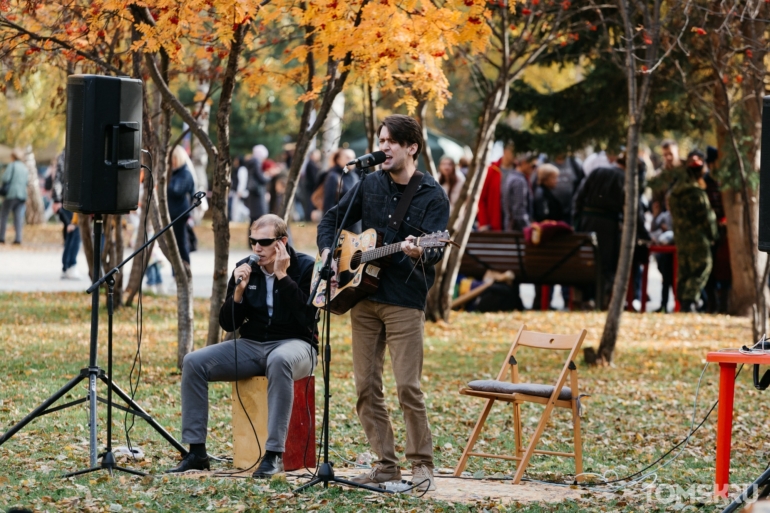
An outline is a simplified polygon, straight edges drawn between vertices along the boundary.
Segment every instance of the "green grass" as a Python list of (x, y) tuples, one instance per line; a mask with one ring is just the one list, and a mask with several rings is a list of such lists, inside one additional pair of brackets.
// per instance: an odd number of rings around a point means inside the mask
[[(351, 512), (371, 509), (398, 511), (479, 511), (505, 508), (488, 499), (464, 506), (409, 498), (384, 498), (347, 490), (317, 488), (299, 496), (292, 495), (285, 483), (266, 484), (248, 479), (185, 479), (164, 477), (161, 471), (174, 465), (178, 454), (139, 418), (130, 433), (132, 442), (144, 449), (145, 461), (124, 463), (155, 474), (155, 479), (97, 473), (62, 481), (60, 474), (88, 466), (88, 412), (85, 404), (36, 419), (0, 448), (0, 509), (21, 504), (39, 511), (296, 511), (302, 509)], [(613, 367), (579, 368), (582, 391), (589, 394), (583, 423), (585, 471), (615, 477), (637, 472), (681, 440), (689, 429), (696, 384), (709, 350), (748, 344), (751, 336), (748, 321), (742, 318), (651, 314), (625, 315)], [(455, 314), (450, 325), (427, 324), (423, 384), (434, 440), (436, 467), (454, 468), (483, 402), (456, 393), (470, 379), (495, 377), (517, 328), (524, 322), (533, 330), (570, 333), (584, 327), (590, 331), (585, 344), (597, 346), (605, 314), (591, 313), (519, 312), (493, 315)], [(0, 429), (6, 430), (87, 366), (90, 334), (90, 298), (83, 294), (66, 293), (0, 294), (0, 336), (3, 376), (0, 386)], [(180, 437), (180, 375), (176, 365), (175, 299), (150, 297), (145, 298), (141, 380), (136, 397), (139, 403), (175, 436)], [(348, 318), (335, 316), (333, 326), (331, 457), (338, 467), (369, 449), (356, 415)], [(751, 483), (770, 461), (770, 442), (766, 441), (767, 396), (752, 389), (748, 367), (737, 381), (731, 482)], [(687, 489), (693, 484), (708, 488), (713, 483), (716, 410), (673, 463), (657, 471), (657, 482)], [(647, 493), (636, 485), (617, 495), (587, 494), (579, 501), (511, 507), (519, 511), (665, 511), (674, 505), (647, 501)], [(231, 455), (230, 384), (211, 384), (209, 452), (222, 456)], [(128, 392), (129, 373), (136, 348), (136, 311), (124, 308), (115, 312), (115, 382)], [(485, 451), (512, 451), (511, 407), (494, 409), (482, 437)], [(526, 473), (529, 478), (568, 482), (575, 471), (572, 460), (537, 456)], [(552, 380), (558, 370), (559, 360), (535, 353), (520, 353), (521, 376), (527, 381)], [(543, 438), (541, 448), (571, 451), (569, 412), (559, 411)], [(699, 398), (698, 422), (718, 396), (718, 368), (710, 365), (704, 376)], [(384, 381), (399, 451), (403, 452), (404, 430), (388, 362)], [(515, 468), (509, 461), (470, 459), (468, 472), (511, 476)], [(208, 303), (199, 300), (195, 306), (197, 348), (205, 338)], [(106, 367), (106, 311), (100, 313), (99, 364)], [(126, 445), (122, 412), (116, 412), (112, 445)], [(524, 426), (531, 431), (542, 410), (540, 406), (524, 406)], [(323, 393), (320, 372), (315, 390), (319, 427)], [(100, 405), (99, 444), (104, 444), (106, 409)], [(64, 400), (85, 397), (85, 381)], [(707, 503), (699, 511), (719, 511), (719, 504)]]

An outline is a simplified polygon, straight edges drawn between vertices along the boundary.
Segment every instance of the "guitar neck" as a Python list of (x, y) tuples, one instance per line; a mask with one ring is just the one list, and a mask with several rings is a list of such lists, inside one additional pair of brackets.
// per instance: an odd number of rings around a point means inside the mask
[(395, 253), (401, 251), (401, 242), (395, 243), (384, 246), (378, 247), (374, 249), (363, 252), (361, 259), (362, 263), (364, 263), (382, 258)]

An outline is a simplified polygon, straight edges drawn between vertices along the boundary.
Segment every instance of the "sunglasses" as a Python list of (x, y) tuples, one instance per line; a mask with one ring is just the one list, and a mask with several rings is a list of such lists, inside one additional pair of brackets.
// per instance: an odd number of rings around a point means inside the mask
[(249, 237), (248, 239), (251, 246), (258, 244), (263, 247), (266, 247), (270, 245), (274, 242), (280, 239), (281, 237), (270, 238), (256, 239)]

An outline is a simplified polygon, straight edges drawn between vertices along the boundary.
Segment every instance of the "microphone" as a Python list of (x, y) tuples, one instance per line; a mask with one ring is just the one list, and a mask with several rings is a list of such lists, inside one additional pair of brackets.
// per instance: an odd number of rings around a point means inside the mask
[(353, 166), (360, 169), (361, 168), (369, 167), (381, 164), (386, 160), (386, 154), (382, 151), (375, 151), (375, 152), (368, 154), (362, 156), (348, 163), (347, 163), (346, 167), (349, 168)]
[[(253, 271), (255, 265), (257, 265), (260, 259), (259, 255), (255, 254), (251, 254), (248, 259), (248, 263), (251, 267)], [(240, 284), (242, 280), (242, 277), (239, 277), (236, 282), (236, 286)]]

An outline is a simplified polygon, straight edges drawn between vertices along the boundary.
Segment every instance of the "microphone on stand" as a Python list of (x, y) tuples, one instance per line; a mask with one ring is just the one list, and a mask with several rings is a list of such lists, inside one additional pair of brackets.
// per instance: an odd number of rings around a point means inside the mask
[(347, 173), (353, 167), (358, 168), (362, 168), (369, 167), (381, 164), (387, 159), (386, 154), (382, 151), (375, 151), (375, 152), (368, 154), (362, 156), (346, 164)]
[[(251, 254), (248, 259), (248, 263), (251, 267), (253, 271), (254, 268), (256, 264), (257, 265), (260, 259), (259, 255), (255, 254)], [(236, 286), (240, 284), (243, 278), (239, 277), (236, 281)]]

